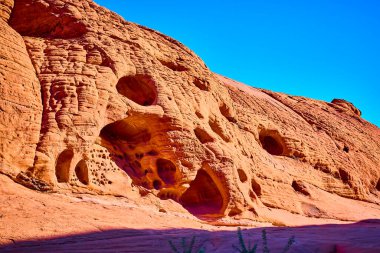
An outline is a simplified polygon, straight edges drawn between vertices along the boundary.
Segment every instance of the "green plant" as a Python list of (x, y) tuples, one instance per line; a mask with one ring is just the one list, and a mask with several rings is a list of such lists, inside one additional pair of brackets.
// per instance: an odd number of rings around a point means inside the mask
[[(181, 243), (182, 251), (181, 251), (178, 249), (177, 248), (171, 240), (169, 240), (169, 242), (170, 246), (174, 253), (192, 253), (193, 251), (194, 246), (195, 242), (195, 236), (193, 236), (191, 240), (189, 245), (187, 247), (187, 243), (185, 238), (182, 238)], [(202, 248), (198, 250), (198, 253), (205, 253), (204, 249)]]
[(295, 242), (295, 236), (291, 236), (293, 237), (290, 237), (287, 243), (287, 244), (283, 250), (282, 253), (286, 253)]
[(252, 248), (250, 246), (250, 242), (247, 249), (247, 246), (245, 244), (241, 230), (240, 226), (239, 228), (238, 226), (238, 236), (239, 242), (241, 249), (237, 247), (234, 245), (231, 246), (236, 250), (241, 253), (255, 253), (257, 248), (257, 244), (254, 244)]
[[(247, 246), (245, 241), (244, 240), (241, 229), (239, 226), (238, 229), (237, 234), (238, 232), (239, 247), (232, 245), (233, 249), (240, 253), (256, 253), (258, 245), (259, 244), (255, 243), (252, 248), (250, 241)], [(193, 236), (191, 240), (189, 245), (187, 245), (186, 239), (182, 237), (181, 243), (182, 251), (181, 251), (176, 247), (172, 241), (169, 241), (170, 246), (174, 253), (192, 253), (194, 249), (195, 241), (195, 236)], [(270, 251), (268, 245), (267, 233), (265, 229), (263, 230), (262, 231), (262, 236), (263, 250), (262, 248), (263, 253), (270, 253)], [(295, 242), (295, 237), (293, 236), (291, 237), (290, 237), (287, 243), (281, 252), (281, 253), (285, 253), (288, 252), (291, 247)], [(202, 248), (197, 251), (197, 253), (205, 253), (205, 250)]]
[[(257, 247), (257, 243), (251, 248), (250, 246), (246, 247), (246, 243), (244, 241), (241, 230), (242, 229), (238, 228), (238, 236), (240, 247), (241, 248), (239, 248), (234, 245), (233, 246), (234, 249), (241, 253), (256, 253)], [(268, 245), (267, 233), (265, 229), (261, 231), (263, 232), (262, 233), (263, 253), (270, 253), (270, 251)], [(295, 237), (293, 236), (291, 237), (290, 237), (287, 243), (287, 244), (281, 252), (281, 253), (285, 253), (289, 251), (290, 247), (294, 244), (295, 240)]]
[(262, 230), (262, 234), (263, 246), (263, 253), (270, 253), (268, 246), (268, 243), (266, 234), (266, 230), (264, 230), (266, 229)]

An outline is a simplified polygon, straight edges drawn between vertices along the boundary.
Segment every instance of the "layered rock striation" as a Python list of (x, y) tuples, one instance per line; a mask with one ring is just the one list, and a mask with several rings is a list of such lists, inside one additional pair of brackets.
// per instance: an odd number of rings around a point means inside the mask
[(211, 72), (199, 57), (180, 43), (158, 32), (129, 22), (90, 1), (46, 0), (1, 0), (0, 5), (0, 81), (0, 135), (1, 141), (0, 170), (18, 182), (35, 189), (60, 192), (73, 191), (122, 196), (154, 194), (158, 199), (173, 199), (197, 217), (213, 221), (228, 217), (283, 222), (281, 214), (285, 212), (311, 217), (347, 220), (358, 220), (362, 216), (348, 200), (357, 200), (358, 205), (370, 205), (380, 213), (380, 129), (360, 118), (360, 111), (347, 101), (338, 100), (328, 103), (249, 87)]

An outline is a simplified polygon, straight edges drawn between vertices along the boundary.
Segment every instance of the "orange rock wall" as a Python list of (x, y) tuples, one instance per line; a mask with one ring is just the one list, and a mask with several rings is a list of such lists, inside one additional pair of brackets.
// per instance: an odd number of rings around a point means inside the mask
[(29, 56), (22, 36), (13, 29), (7, 24), (14, 1), (2, 0), (0, 4), (0, 89), (0, 166), (2, 171), (15, 176), (21, 171), (25, 171), (29, 168), (33, 166), (36, 147), (38, 141), (41, 125), (42, 107), (40, 89), (40, 84)]
[(9, 20), (10, 9), (13, 3), (1, 1), (2, 33), (0, 43), (1, 113), (0, 124), (2, 165), (0, 169), (21, 183), (35, 189), (61, 191), (67, 190), (127, 196), (153, 194), (162, 199), (173, 199), (196, 216), (207, 219), (221, 219), (228, 217), (284, 222), (279, 218), (278, 210), (314, 217), (353, 220), (358, 218), (355, 213), (336, 211), (353, 208), (337, 203), (337, 198), (348, 198), (378, 204), (380, 200), (380, 129), (360, 118), (360, 111), (347, 101), (339, 100), (329, 103), (252, 88), (212, 73), (196, 55), (177, 41), (150, 29), (127, 22), (115, 14), (98, 6), (90, 1), (16, 0)]

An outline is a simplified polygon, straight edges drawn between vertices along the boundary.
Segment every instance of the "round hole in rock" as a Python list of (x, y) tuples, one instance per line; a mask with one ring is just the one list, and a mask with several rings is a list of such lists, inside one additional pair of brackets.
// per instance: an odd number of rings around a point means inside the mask
[(157, 90), (154, 82), (150, 76), (144, 75), (137, 75), (133, 76), (126, 76), (120, 79), (116, 86), (117, 91), (122, 95), (126, 97), (136, 103), (143, 106), (147, 106), (156, 104), (157, 96)]
[(79, 161), (75, 168), (75, 173), (79, 181), (84, 184), (87, 185), (89, 184), (89, 181), (88, 168), (86, 163), (85, 160), (80, 160), (82, 161)]
[(213, 180), (207, 172), (201, 169), (199, 170), (195, 179), (190, 183), (190, 187), (184, 192), (180, 199), (180, 203), (191, 213), (195, 215), (218, 215), (222, 214), (223, 202), (223, 198), (217, 186)]
[(278, 140), (282, 137), (276, 136), (272, 136), (272, 135), (265, 131), (264, 132), (262, 131), (259, 136), (259, 139), (262, 146), (269, 154), (278, 156), (283, 155), (284, 151), (284, 150), (282, 143)]
[(240, 169), (236, 170), (238, 171), (239, 179), (242, 183), (246, 182), (248, 179), (248, 178), (245, 172), (243, 171), (245, 170)]
[(157, 172), (160, 178), (168, 185), (172, 185), (176, 183), (176, 167), (173, 162), (172, 162), (169, 160), (161, 158), (160, 158), (156, 160)]
[(56, 171), (55, 169), (57, 181), (60, 183), (64, 182), (68, 182), (70, 177), (70, 167), (72, 159), (74, 155), (73, 151), (69, 149), (65, 150), (59, 155), (59, 156), (57, 160), (56, 167)]
[(161, 189), (162, 184), (160, 180), (155, 180), (154, 179), (153, 184), (154, 189), (158, 190)]

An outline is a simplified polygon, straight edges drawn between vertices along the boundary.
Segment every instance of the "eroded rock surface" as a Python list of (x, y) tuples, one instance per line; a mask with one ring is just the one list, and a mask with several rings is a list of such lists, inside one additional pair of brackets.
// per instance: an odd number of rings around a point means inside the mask
[[(162, 200), (171, 199), (179, 203), (191, 213), (202, 219), (217, 222), (229, 217), (268, 221), (277, 224), (286, 224), (284, 212), (310, 217), (344, 220), (361, 220), (362, 214), (352, 201), (357, 199), (357, 206), (370, 205), (373, 216), (380, 217), (380, 129), (360, 118), (360, 111), (348, 102), (339, 100), (329, 103), (252, 88), (212, 73), (196, 55), (177, 41), (150, 29), (125, 21), (120, 17), (90, 1), (16, 0), (0, 2), (2, 34), (0, 40), (1, 116), (0, 121), (2, 172), (31, 188), (43, 190), (86, 192), (124, 196), (153, 194)], [(349, 199), (349, 202), (336, 200)]]
[(40, 84), (30, 59), (22, 36), (7, 24), (14, 1), (2, 0), (0, 4), (0, 109), (0, 171), (16, 177), (20, 171), (24, 171), (33, 166), (36, 147), (38, 141), (41, 125), (42, 107), (40, 91)]

